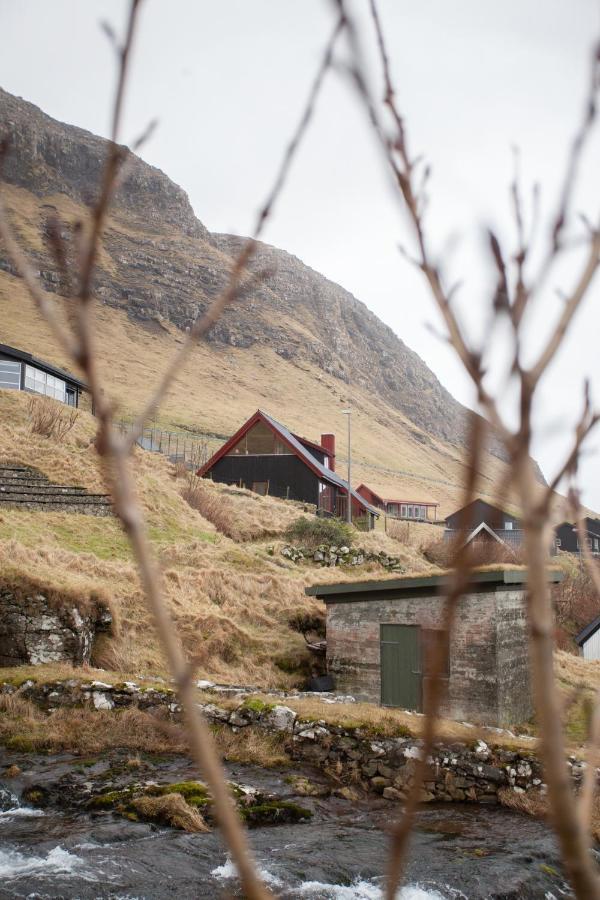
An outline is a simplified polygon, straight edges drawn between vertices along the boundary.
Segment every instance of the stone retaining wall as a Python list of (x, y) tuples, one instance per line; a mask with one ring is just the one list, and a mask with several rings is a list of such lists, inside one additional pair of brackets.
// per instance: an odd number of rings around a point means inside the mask
[[(409, 736), (376, 737), (363, 728), (344, 728), (319, 721), (304, 721), (291, 708), (281, 704), (269, 704), (248, 697), (231, 710), (213, 703), (198, 704), (211, 724), (228, 727), (237, 732), (253, 727), (283, 734), (291, 757), (315, 765), (343, 784), (360, 787), (383, 795), (385, 799), (401, 801), (412, 783), (416, 761), (422, 752), (422, 742)], [(475, 738), (472, 743), (438, 743), (429, 761), (422, 799), (427, 801), (497, 803), (499, 788), (509, 788), (518, 793), (545, 792), (541, 767), (532, 750), (512, 750), (489, 746)], [(142, 688), (132, 682), (111, 685), (100, 682), (87, 682), (74, 680), (41, 685), (29, 680), (18, 688), (8, 683), (0, 683), (0, 693), (17, 693), (50, 711), (59, 707), (85, 706), (108, 710), (134, 706), (147, 711), (163, 710), (175, 721), (181, 717), (181, 709), (174, 691), (169, 688)], [(571, 756), (566, 762), (575, 783), (580, 781), (585, 764)]]

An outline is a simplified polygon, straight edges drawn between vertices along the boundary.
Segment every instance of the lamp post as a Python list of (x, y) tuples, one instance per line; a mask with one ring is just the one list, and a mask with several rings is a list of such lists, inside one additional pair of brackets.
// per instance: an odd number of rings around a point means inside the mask
[(348, 457), (347, 480), (348, 485), (346, 517), (348, 524), (352, 525), (352, 506), (351, 483), (351, 409), (341, 411), (343, 414), (347, 416), (347, 435)]

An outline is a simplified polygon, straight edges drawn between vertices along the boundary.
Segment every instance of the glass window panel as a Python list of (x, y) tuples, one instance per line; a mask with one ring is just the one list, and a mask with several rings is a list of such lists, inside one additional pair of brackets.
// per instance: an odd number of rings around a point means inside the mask
[(26, 376), (33, 378), (35, 374), (35, 372), (34, 368), (28, 365), (26, 365)]
[(11, 389), (20, 389), (21, 377), (21, 363), (7, 360), (0, 360), (0, 388)]
[(53, 375), (47, 374), (46, 379), (47, 384), (53, 387), (55, 386), (55, 379)]
[(26, 376), (25, 381), (25, 387), (30, 390), (34, 390), (35, 388), (35, 383), (33, 378), (28, 376)]

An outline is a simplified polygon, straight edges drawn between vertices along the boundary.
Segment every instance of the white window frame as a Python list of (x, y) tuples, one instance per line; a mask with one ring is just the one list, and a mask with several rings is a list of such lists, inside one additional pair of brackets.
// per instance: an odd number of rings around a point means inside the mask
[(39, 368), (26, 364), (25, 371), (25, 389), (29, 391), (50, 397), (59, 401), (66, 404), (66, 381), (63, 379), (45, 372)]

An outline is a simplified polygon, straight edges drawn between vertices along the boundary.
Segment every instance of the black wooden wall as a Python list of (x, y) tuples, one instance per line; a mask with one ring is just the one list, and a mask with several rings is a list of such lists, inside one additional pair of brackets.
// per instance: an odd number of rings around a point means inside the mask
[(251, 489), (253, 482), (269, 482), (269, 495), (317, 504), (319, 479), (299, 458), (291, 454), (280, 455), (252, 455), (226, 456), (218, 460), (207, 475), (217, 482), (232, 484), (239, 484), (241, 480), (246, 488)]

